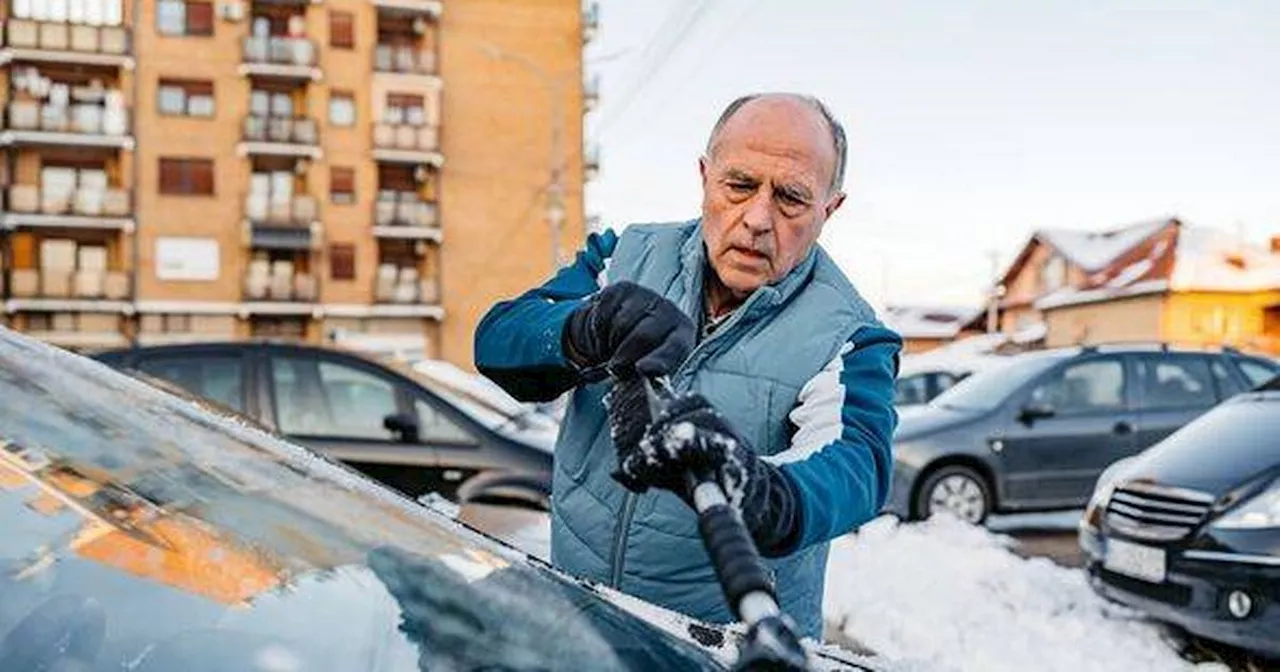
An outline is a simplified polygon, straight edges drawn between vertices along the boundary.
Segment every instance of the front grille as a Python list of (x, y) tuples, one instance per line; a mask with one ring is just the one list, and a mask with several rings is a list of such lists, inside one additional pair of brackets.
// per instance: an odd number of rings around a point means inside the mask
[(1099, 568), (1097, 577), (1106, 584), (1126, 592), (1174, 606), (1187, 606), (1192, 600), (1192, 591), (1188, 586), (1169, 582), (1158, 584), (1151, 583)]
[(1114, 491), (1107, 506), (1106, 522), (1109, 527), (1130, 537), (1159, 541), (1174, 541), (1184, 538), (1202, 521), (1212, 505), (1213, 497), (1206, 493), (1179, 488), (1174, 488), (1138, 483), (1130, 483)]

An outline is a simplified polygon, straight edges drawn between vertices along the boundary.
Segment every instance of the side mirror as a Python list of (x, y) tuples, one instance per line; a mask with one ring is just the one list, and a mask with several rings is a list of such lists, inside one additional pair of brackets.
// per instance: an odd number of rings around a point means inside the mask
[(1040, 403), (1032, 403), (1022, 408), (1018, 417), (1019, 421), (1029, 425), (1035, 421), (1041, 419), (1050, 418), (1055, 415), (1055, 410), (1051, 405)]
[(396, 413), (385, 416), (383, 423), (384, 427), (389, 431), (399, 435), (401, 441), (405, 443), (417, 443), (419, 439), (419, 435), (418, 426), (415, 418), (407, 414), (399, 413)]

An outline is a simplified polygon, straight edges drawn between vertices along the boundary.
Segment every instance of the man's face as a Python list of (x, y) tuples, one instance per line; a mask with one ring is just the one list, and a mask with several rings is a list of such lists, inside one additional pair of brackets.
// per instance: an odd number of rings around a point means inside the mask
[(830, 188), (836, 159), (830, 131), (820, 113), (801, 100), (773, 97), (749, 101), (727, 121), (700, 164), (704, 193), (702, 217), (704, 239), (710, 262), (721, 282), (736, 295), (745, 296), (760, 287), (785, 277), (808, 253), (827, 219), (844, 200), (844, 194)]

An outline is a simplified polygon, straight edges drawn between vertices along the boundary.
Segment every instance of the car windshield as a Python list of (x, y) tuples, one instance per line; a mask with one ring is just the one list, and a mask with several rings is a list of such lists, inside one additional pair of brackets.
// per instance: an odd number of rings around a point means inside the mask
[(0, 330), (0, 592), (0, 670), (72, 669), (101, 671), (306, 670), (359, 671), (465, 669), (563, 669), (567, 661), (590, 661), (593, 669), (717, 669), (723, 659), (602, 599), (598, 590), (565, 580), (557, 572), (311, 453), (223, 415), (213, 413), (93, 362)]
[(1065, 355), (1057, 352), (1042, 352), (1015, 356), (969, 376), (933, 399), (932, 405), (957, 410), (990, 411), (1002, 404), (1012, 392), (1045, 370)]

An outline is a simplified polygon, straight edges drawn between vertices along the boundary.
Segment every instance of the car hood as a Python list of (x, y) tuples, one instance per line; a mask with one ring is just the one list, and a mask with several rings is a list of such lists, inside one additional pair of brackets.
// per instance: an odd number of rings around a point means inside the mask
[(893, 440), (902, 442), (911, 441), (970, 422), (978, 416), (978, 412), (970, 410), (945, 407), (934, 404), (920, 406), (911, 406), (898, 409), (898, 423)]
[(1280, 470), (1280, 451), (1276, 447), (1275, 438), (1280, 432), (1280, 392), (1266, 393), (1247, 393), (1227, 401), (1193, 421), (1143, 453), (1125, 467), (1120, 478), (1123, 482), (1142, 481), (1152, 484), (1184, 488), (1220, 496), (1237, 486), (1268, 472)]

